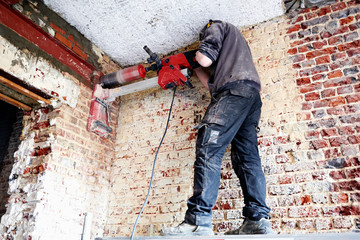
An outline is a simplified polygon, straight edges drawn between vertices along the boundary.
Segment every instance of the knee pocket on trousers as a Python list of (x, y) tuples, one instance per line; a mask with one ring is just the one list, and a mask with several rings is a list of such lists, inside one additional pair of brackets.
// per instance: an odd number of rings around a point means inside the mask
[(218, 143), (218, 139), (221, 134), (221, 131), (216, 129), (210, 126), (215, 126), (220, 124), (208, 123), (202, 123), (194, 128), (198, 129), (198, 130), (197, 147), (199, 147), (204, 146), (210, 144), (216, 144)]

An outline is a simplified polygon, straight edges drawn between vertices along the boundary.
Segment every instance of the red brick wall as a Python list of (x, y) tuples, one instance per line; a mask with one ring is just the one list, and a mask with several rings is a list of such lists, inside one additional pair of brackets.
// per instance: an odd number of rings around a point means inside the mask
[[(288, 168), (287, 163), (295, 160), (288, 157), (278, 159), (284, 164), (284, 171), (280, 172), (287, 176), (279, 176), (279, 185), (293, 187), (297, 185), (302, 187), (291, 192), (291, 196), (280, 196), (277, 210), (288, 220), (280, 220), (280, 230), (293, 231), (294, 226), (296, 230), (309, 231), (322, 231), (354, 229), (356, 220), (359, 216), (360, 169), (359, 164), (359, 101), (360, 33), (359, 29), (360, 5), (358, 1), (337, 1), (336, 4), (308, 9), (289, 14), (289, 26), (286, 33), (290, 40), (289, 53), (297, 74), (295, 79), (302, 106), (302, 111), (299, 120), (307, 126), (304, 130), (305, 142), (297, 142), (298, 145), (306, 144), (308, 149), (307, 156), (311, 160), (306, 166), (300, 165), (296, 168)], [(281, 195), (283, 192), (270, 192), (270, 195)], [(300, 163), (302, 159), (294, 159)]]
[[(86, 130), (87, 119), (89, 115), (92, 90), (87, 82), (82, 80), (78, 75), (26, 40), (14, 41), (20, 37), (9, 28), (4, 37), (0, 37), (1, 59), (1, 64), (4, 70), (21, 79), (31, 79), (31, 84), (43, 91), (53, 96), (51, 105), (30, 111), (25, 113), (23, 124), (20, 146), (13, 150), (14, 160), (8, 167), (10, 174), (10, 182), (4, 175), (4, 190), (10, 194), (6, 206), (6, 212), (1, 219), (0, 234), (1, 239), (81, 239), (86, 214), (92, 217), (92, 221), (88, 221), (91, 239), (103, 235), (109, 195), (111, 165), (114, 159), (114, 148), (115, 130), (108, 141)], [(21, 1), (13, 7), (37, 24), (64, 44), (68, 44), (61, 36), (72, 42), (67, 47), (76, 52), (76, 47), (81, 47), (81, 52), (76, 53), (95, 67), (101, 68), (105, 73), (117, 70), (118, 66), (67, 23), (44, 6), (40, 1)], [(114, 102), (112, 106), (114, 110), (111, 114), (111, 127), (116, 130), (118, 102)], [(24, 68), (24, 64), (29, 67)]]
[[(251, 47), (256, 65), (262, 80), (262, 90), (263, 110), (260, 125), (259, 148), (267, 181), (268, 205), (272, 208), (271, 223), (277, 233), (295, 233), (345, 231), (359, 229), (359, 196), (360, 192), (359, 159), (359, 46), (359, 3), (349, 0), (310, 9), (305, 9), (241, 30)], [(111, 236), (122, 236), (130, 234), (133, 224), (146, 195), (154, 153), (162, 135), (171, 95), (170, 91), (152, 90), (122, 98), (116, 147), (117, 159), (114, 164), (112, 182), (113, 189), (105, 234)], [(137, 229), (139, 235), (157, 234), (162, 227), (179, 224), (183, 219), (186, 209), (186, 201), (191, 195), (196, 132), (193, 128), (200, 120), (209, 101), (207, 93), (194, 78), (195, 90), (183, 89), (178, 92), (169, 129), (158, 159), (153, 190)], [(223, 158), (221, 184), (217, 203), (214, 208), (213, 225), (215, 231), (221, 233), (241, 225), (243, 200), (239, 183), (231, 167), (229, 152)]]

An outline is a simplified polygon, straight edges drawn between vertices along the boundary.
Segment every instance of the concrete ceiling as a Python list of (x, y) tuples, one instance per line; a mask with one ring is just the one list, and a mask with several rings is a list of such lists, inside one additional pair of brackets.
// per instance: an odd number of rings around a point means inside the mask
[(146, 45), (157, 54), (166, 54), (179, 48), (184, 47), (197, 41), (199, 31), (206, 24), (209, 19), (217, 19), (230, 22), (239, 27), (255, 24), (284, 14), (283, 0), (166, 0), (60, 0), (44, 0), (45, 4), (61, 16), (101, 49), (122, 66), (132, 65), (146, 60), (148, 56), (142, 47)]

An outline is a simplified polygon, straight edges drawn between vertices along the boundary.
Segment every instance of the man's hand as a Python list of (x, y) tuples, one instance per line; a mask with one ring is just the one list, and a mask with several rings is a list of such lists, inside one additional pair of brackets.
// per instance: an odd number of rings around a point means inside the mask
[(203, 54), (199, 51), (197, 51), (196, 54), (195, 58), (198, 63), (202, 66), (204, 67), (208, 67), (212, 64), (212, 60), (205, 55)]

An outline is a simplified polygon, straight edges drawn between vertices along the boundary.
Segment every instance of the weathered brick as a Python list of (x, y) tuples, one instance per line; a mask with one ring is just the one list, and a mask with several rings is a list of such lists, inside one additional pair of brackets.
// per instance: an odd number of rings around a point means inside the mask
[(298, 183), (309, 182), (313, 180), (312, 174), (308, 173), (298, 173), (300, 174), (296, 174), (295, 177), (295, 181)]
[(300, 24), (295, 25), (293, 26), (288, 28), (287, 30), (287, 34), (295, 32), (300, 30), (301, 28)]
[(81, 49), (77, 46), (75, 46), (72, 48), (74, 52), (82, 58), (86, 60), (87, 60), (87, 56), (88, 57), (86, 53)]
[(335, 218), (334, 221), (334, 228), (339, 229), (350, 229), (353, 225), (351, 221), (351, 219), (342, 217), (343, 218)]
[(330, 6), (324, 6), (326, 7), (321, 7), (318, 11), (318, 15), (321, 16), (325, 15), (329, 13), (331, 13), (331, 9)]
[(57, 32), (58, 32), (63, 35), (66, 35), (66, 31), (62, 29), (56, 25), (54, 23), (50, 22), (50, 27), (52, 28)]
[(338, 135), (337, 130), (338, 129), (333, 128), (329, 129), (325, 129), (321, 130), (321, 133), (322, 137), (326, 137), (324, 138), (329, 137), (336, 136)]
[(355, 66), (351, 68), (345, 68), (343, 71), (345, 76), (352, 75), (359, 73), (359, 70), (357, 66)]
[(343, 76), (343, 74), (341, 70), (336, 70), (334, 71), (327, 74), (327, 75), (329, 79), (335, 78), (339, 78)]
[(353, 41), (359, 38), (359, 34), (356, 32), (352, 32), (348, 34), (346, 34), (345, 33), (344, 38), (346, 42)]
[(358, 22), (355, 23), (350, 25), (349, 26), (350, 31), (355, 31), (360, 28), (360, 23)]
[(312, 83), (314, 84), (310, 84), (300, 87), (302, 88), (298, 88), (300, 89), (300, 93), (306, 93), (322, 89), (322, 83)]
[(348, 160), (351, 162), (352, 166), (360, 166), (360, 161), (359, 157), (353, 157)]
[(359, 215), (359, 206), (353, 205), (349, 206), (341, 206), (340, 209), (340, 215), (344, 216), (355, 215)]
[(307, 110), (311, 109), (313, 104), (308, 102), (304, 103), (302, 103), (302, 110)]
[(324, 87), (327, 88), (335, 87), (345, 85), (351, 84), (352, 82), (351, 78), (334, 78), (336, 79), (331, 79), (326, 81), (325, 83), (324, 81)]
[(73, 43), (67, 39), (67, 38), (62, 35), (58, 33), (56, 33), (55, 36), (56, 39), (58, 40), (67, 47), (71, 49), (73, 45)]
[[(327, 43), (326, 41), (319, 41), (321, 42), (316, 42), (312, 43), (313, 48), (316, 49), (321, 49), (328, 44)], [(330, 46), (331, 45), (334, 44), (329, 42)]]
[(289, 220), (285, 219), (287, 220), (282, 220), (281, 225), (284, 230), (289, 230), (296, 229), (297, 223), (297, 221), (295, 220)]
[(290, 161), (290, 159), (284, 154), (280, 155), (277, 155), (275, 158), (277, 163), (285, 163)]
[(314, 227), (314, 220), (310, 219), (305, 219), (307, 220), (299, 220), (297, 225), (298, 225), (301, 230), (306, 230), (313, 229)]
[(330, 63), (330, 56), (328, 55), (326, 56), (324, 56), (316, 58), (315, 59), (316, 64), (323, 64)]
[(305, 94), (305, 100), (308, 101), (312, 101), (320, 99), (320, 94), (316, 92), (311, 92), (313, 93), (309, 93)]
[(315, 61), (312, 59), (307, 61), (302, 61), (298, 68), (306, 68), (311, 67), (315, 65)]
[(331, 6), (332, 11), (335, 11), (333, 12), (341, 10), (346, 8), (346, 3), (340, 2), (342, 3), (335, 4)]
[(355, 40), (355, 41), (343, 44), (338, 45), (337, 47), (339, 51), (342, 51), (355, 50), (359, 47), (360, 43), (360, 40)]
[(324, 55), (327, 55), (332, 54), (336, 52), (336, 48), (334, 47), (329, 47), (329, 48), (318, 50), (313, 51), (308, 53), (305, 55), (307, 59), (310, 59)]
[(355, 114), (351, 115), (343, 116), (340, 117), (340, 121), (343, 123), (353, 123), (360, 122), (360, 114)]
[(353, 88), (350, 84), (349, 86), (345, 86), (337, 88), (337, 92), (339, 95), (348, 93), (352, 93), (353, 92)]
[[(335, 96), (336, 92), (335, 89), (326, 89), (322, 91), (321, 92), (321, 98), (327, 98)], [(325, 105), (328, 106), (328, 105), (329, 104)]]
[(348, 194), (344, 193), (331, 193), (330, 196), (330, 201), (335, 204), (340, 204), (347, 203), (349, 202), (349, 198)]
[(358, 47), (357, 49), (353, 49), (346, 51), (347, 55), (350, 57), (351, 57), (355, 56), (360, 55), (360, 50)]
[(338, 186), (340, 191), (349, 191), (360, 190), (360, 182), (355, 180), (350, 180), (352, 181), (346, 181), (337, 183)]
[(322, 218), (318, 219), (316, 219), (315, 222), (315, 226), (316, 230), (328, 230), (332, 229), (332, 224), (330, 219)]
[(327, 194), (313, 194), (312, 197), (312, 201), (316, 204), (327, 204), (329, 200), (328, 200), (329, 198)]
[(293, 63), (295, 63), (303, 61), (305, 59), (305, 55), (303, 54), (300, 54), (292, 56), (289, 58), (292, 59)]
[(314, 81), (318, 81), (324, 79), (326, 75), (322, 74), (317, 74), (311, 77), (313, 78), (310, 78)]
[(311, 141), (310, 144), (310, 149), (318, 150), (319, 149), (328, 147), (329, 145), (328, 141), (324, 140), (314, 140), (316, 141)]
[(343, 115), (352, 114), (358, 112), (360, 110), (360, 106), (356, 104), (352, 105), (346, 105), (344, 106), (344, 110), (345, 114)]
[(322, 208), (324, 216), (327, 217), (341, 216), (340, 215), (340, 207), (336, 206), (332, 206), (328, 207), (327, 206)]
[(333, 107), (335, 108), (330, 108), (326, 110), (327, 114), (330, 115), (344, 115), (345, 112), (343, 107)]
[(282, 184), (289, 184), (293, 183), (293, 177), (291, 176), (280, 176), (279, 179), (279, 183)]
[(302, 170), (314, 170), (315, 168), (314, 164), (310, 162), (298, 162), (296, 163), (289, 163), (285, 164), (284, 168), (285, 172), (298, 172)]
[(314, 118), (323, 118), (326, 114), (325, 110), (323, 109), (318, 110), (312, 111), (312, 113)]
[(272, 209), (270, 213), (271, 217), (271, 218), (275, 218), (284, 219), (285, 218), (287, 213), (286, 208), (284, 208), (272, 207)]
[(353, 168), (355, 169), (350, 169), (346, 170), (346, 173), (349, 179), (359, 178), (360, 176), (360, 168)]
[(340, 97), (331, 98), (329, 101), (329, 107), (336, 107), (342, 105), (344, 105), (346, 102), (344, 97), (338, 96)]
[(296, 194), (301, 192), (301, 190), (300, 186), (291, 184), (287, 185), (275, 186), (270, 186), (269, 189), (269, 194), (272, 195), (289, 195)]
[(296, 79), (296, 82), (298, 86), (310, 84), (311, 82), (310, 78), (306, 77), (308, 78), (300, 78)]
[(290, 55), (294, 55), (298, 53), (298, 52), (297, 48), (294, 48), (290, 49), (287, 51)]
[(351, 202), (360, 202), (360, 193), (352, 193), (351, 192), (350, 197)]

